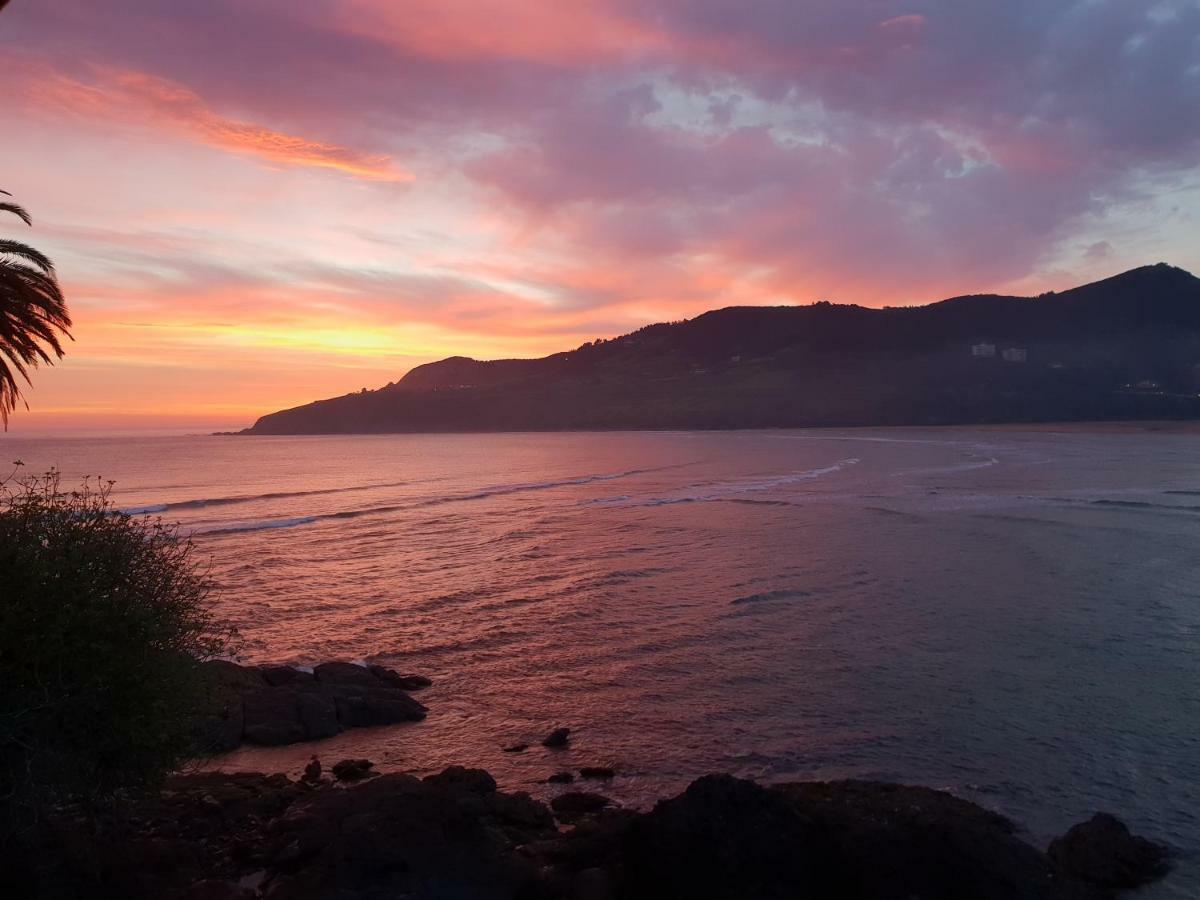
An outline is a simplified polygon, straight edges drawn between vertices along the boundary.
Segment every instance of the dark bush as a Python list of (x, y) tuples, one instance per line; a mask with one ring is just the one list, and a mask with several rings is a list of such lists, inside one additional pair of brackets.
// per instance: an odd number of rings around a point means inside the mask
[(79, 490), (62, 491), (57, 473), (0, 485), (0, 803), (8, 813), (34, 814), (45, 803), (68, 799), (93, 800), (148, 785), (178, 765), (188, 753), (190, 725), (207, 694), (198, 663), (226, 650), (232, 635), (217, 628), (206, 603), (213, 584), (195, 563), (193, 545), (162, 521), (130, 517), (114, 509), (107, 484), (85, 481)]

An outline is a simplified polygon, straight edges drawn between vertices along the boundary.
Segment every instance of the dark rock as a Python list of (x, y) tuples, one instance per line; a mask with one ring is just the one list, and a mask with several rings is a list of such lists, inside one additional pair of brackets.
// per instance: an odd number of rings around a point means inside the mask
[(831, 837), (780, 794), (727, 775), (710, 775), (693, 782), (682, 796), (659, 802), (651, 812), (634, 822), (625, 836), (623, 849), (630, 897), (672, 896), (711, 899), (736, 897), (757, 900), (809, 897), (867, 897), (852, 889), (858, 873), (849, 873), (849, 882), (836, 891), (826, 869), (834, 846)]
[(320, 781), (322, 773), (322, 766), (317, 756), (313, 756), (304, 769), (303, 780), (311, 783), (315, 783)]
[(553, 798), (550, 804), (555, 814), (559, 820), (569, 823), (583, 816), (598, 812), (609, 806), (611, 802), (608, 798), (594, 793), (576, 791), (565, 793)]
[(367, 667), (341, 661), (333, 661), (320, 664), (315, 667), (313, 672), (315, 679), (319, 682), (329, 684), (348, 684), (376, 688), (382, 686), (379, 680)]
[(543, 746), (549, 748), (560, 748), (565, 747), (569, 741), (570, 728), (561, 727), (554, 730), (545, 737), (542, 742)]
[(528, 749), (528, 744), (522, 743), (517, 743), (502, 748), (503, 752), (510, 753), (517, 753), (522, 752)]
[(611, 779), (615, 776), (615, 772), (612, 768), (606, 767), (583, 767), (579, 769), (580, 777), (587, 779), (595, 779), (606, 780)]
[(546, 779), (547, 783), (554, 784), (569, 784), (574, 782), (574, 775), (568, 771), (561, 771), (551, 775)]
[(307, 736), (304, 724), (301, 719), (297, 692), (287, 687), (264, 687), (246, 692), (242, 695), (243, 707), (243, 740), (248, 743), (270, 746), (288, 744), (304, 740)]
[(294, 843), (292, 868), (273, 878), (267, 895), (273, 900), (310, 900), (339, 897), (417, 897), (444, 900), (511, 900), (516, 897), (544, 897), (537, 889), (540, 879), (535, 865), (519, 856), (506, 832), (477, 817), (475, 805), (456, 803), (443, 787), (404, 775), (387, 775), (345, 790), (315, 792), (310, 801), (292, 810), (278, 823), (276, 839), (282, 848)]
[(262, 666), (259, 670), (266, 683), (271, 686), (280, 686), (310, 683), (315, 680), (314, 675), (290, 666)]
[(439, 773), (426, 777), (424, 781), (437, 787), (454, 791), (459, 791), (483, 795), (494, 793), (497, 788), (496, 780), (485, 770), (468, 768), (460, 766), (451, 766)]
[(1110, 890), (1134, 888), (1161, 877), (1168, 870), (1168, 852), (1166, 847), (1130, 833), (1126, 825), (1110, 814), (1098, 813), (1092, 819), (1076, 825), (1050, 844), (1048, 854), (1057, 871), (1064, 875)]
[(547, 806), (531, 797), (528, 793), (520, 792), (513, 794), (496, 792), (487, 797), (487, 809), (490, 814), (505, 824), (528, 830), (556, 833), (553, 814)]
[(331, 770), (335, 778), (339, 781), (348, 782), (361, 780), (367, 777), (374, 765), (369, 759), (346, 759), (334, 764)]
[(1001, 815), (945, 793), (926, 788), (862, 781), (786, 784), (769, 791), (786, 799), (808, 826), (816, 829), (804, 856), (826, 885), (844, 885), (852, 879), (862, 897), (903, 900), (915, 896), (931, 900), (970, 897), (979, 900), (1037, 900), (1054, 897), (1090, 896), (1055, 882), (1046, 857), (1017, 837), (1013, 823)]
[(403, 692), (396, 690), (362, 690), (355, 686), (342, 686), (334, 696), (338, 721), (344, 728), (383, 725), (425, 719), (427, 708)]
[(203, 662), (203, 670), (216, 684), (241, 690), (265, 687), (266, 683), (260, 670), (254, 667), (242, 666), (227, 660), (216, 659)]
[(379, 665), (370, 665), (367, 670), (381, 681), (407, 691), (422, 689), (432, 685), (432, 680), (425, 676), (414, 674), (400, 674), (393, 670)]
[(247, 667), (221, 660), (204, 663), (212, 692), (207, 711), (193, 725), (195, 751), (198, 757), (231, 750), (243, 742), (272, 746), (333, 736), (350, 727), (384, 725), (424, 719), (427, 709), (407, 694), (401, 685), (425, 683), (420, 677), (399, 676), (383, 667), (368, 668), (344, 662), (329, 662), (316, 667), (313, 675), (288, 666)]
[(312, 691), (301, 691), (296, 693), (297, 713), (304, 730), (305, 739), (312, 740), (332, 736), (340, 733), (343, 729), (337, 713), (336, 701), (332, 698)]
[(617, 895), (612, 875), (603, 868), (595, 867), (581, 870), (576, 876), (572, 885), (571, 900), (615, 900)]

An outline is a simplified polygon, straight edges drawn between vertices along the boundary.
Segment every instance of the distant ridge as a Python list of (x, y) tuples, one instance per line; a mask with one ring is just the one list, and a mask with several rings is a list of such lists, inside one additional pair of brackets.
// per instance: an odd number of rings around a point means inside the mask
[(1200, 278), (1161, 262), (1066, 291), (1031, 297), (969, 294), (922, 306), (875, 309), (822, 302), (807, 306), (723, 308), (678, 323), (650, 325), (633, 333), (542, 358), (481, 361), (458, 356), (416, 367), (394, 385), (320, 401), (264, 416), (242, 434), (356, 433), (653, 428), (737, 428), (914, 424), (960, 424), (1127, 418), (1200, 418)]

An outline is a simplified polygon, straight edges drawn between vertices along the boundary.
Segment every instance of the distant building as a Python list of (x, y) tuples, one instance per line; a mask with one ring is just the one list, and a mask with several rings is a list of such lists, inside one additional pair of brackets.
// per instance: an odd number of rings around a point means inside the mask
[(971, 356), (979, 358), (991, 358), (996, 356), (997, 349), (995, 344), (985, 343), (979, 343), (971, 345)]
[(1027, 362), (1028, 354), (1026, 348), (1011, 347), (1003, 350), (1001, 355), (1004, 361), (1009, 362), (1023, 363)]

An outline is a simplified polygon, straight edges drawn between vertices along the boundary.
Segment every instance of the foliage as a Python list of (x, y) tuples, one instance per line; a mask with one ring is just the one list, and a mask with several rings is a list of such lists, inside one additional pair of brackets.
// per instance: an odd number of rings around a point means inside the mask
[[(71, 320), (50, 259), (32, 247), (14, 240), (0, 239), (0, 423), (7, 427), (8, 418), (20, 399), (22, 381), (30, 383), (29, 370), (42, 363), (51, 364), (64, 353), (59, 334), (70, 337)], [(32, 219), (24, 207), (0, 199), (0, 212), (12, 213), (27, 225), (32, 225)]]
[(213, 583), (195, 563), (193, 546), (162, 520), (130, 517), (117, 511), (110, 500), (110, 484), (86, 479), (78, 490), (64, 491), (56, 472), (44, 476), (9, 480), (0, 485), (0, 804), (29, 812), (45, 802), (70, 797), (93, 799), (149, 784), (178, 765), (188, 752), (191, 722), (206, 700), (200, 661), (229, 650), (233, 634), (219, 630), (207, 605)]

